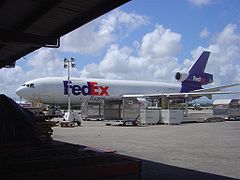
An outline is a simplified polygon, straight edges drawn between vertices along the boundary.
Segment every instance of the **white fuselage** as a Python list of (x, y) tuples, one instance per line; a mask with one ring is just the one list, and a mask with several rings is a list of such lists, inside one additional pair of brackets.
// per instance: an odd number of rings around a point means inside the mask
[(84, 101), (99, 101), (103, 99), (118, 99), (122, 97), (122, 95), (142, 94), (165, 93), (171, 93), (180, 92), (181, 85), (179, 84), (156, 82), (133, 81), (121, 80), (94, 79), (70, 78), (71, 83), (68, 85), (67, 77), (50, 77), (48, 78), (44, 78), (32, 80), (25, 83), (20, 87), (16, 91), (17, 95), (26, 99), (40, 102), (48, 104), (67, 104), (68, 94), (69, 92), (72, 105), (73, 104), (79, 104)]

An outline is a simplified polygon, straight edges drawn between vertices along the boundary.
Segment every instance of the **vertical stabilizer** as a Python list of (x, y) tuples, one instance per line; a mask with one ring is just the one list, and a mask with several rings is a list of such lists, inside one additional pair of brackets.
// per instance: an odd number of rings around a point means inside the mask
[(189, 70), (188, 73), (183, 73), (177, 72), (175, 76), (175, 77), (177, 80), (182, 82), (182, 85), (181, 92), (188, 92), (200, 89), (202, 89), (202, 85), (205, 85), (213, 82), (213, 75), (208, 73), (205, 73), (205, 69), (207, 64), (210, 53), (211, 52), (205, 51), (204, 51), (194, 64), (192, 66)]
[(195, 73), (199, 74), (204, 73), (206, 67), (206, 63), (207, 64), (210, 53), (211, 52), (205, 51), (204, 51), (194, 64), (192, 66), (189, 70), (188, 73), (193, 74), (197, 74)]

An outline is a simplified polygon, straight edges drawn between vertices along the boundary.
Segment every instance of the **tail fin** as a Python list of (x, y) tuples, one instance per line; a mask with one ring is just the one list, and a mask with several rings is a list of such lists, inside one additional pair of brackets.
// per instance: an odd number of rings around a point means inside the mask
[(211, 52), (206, 51), (205, 50), (197, 60), (188, 71), (188, 73), (193, 74), (199, 73), (198, 74), (204, 73), (206, 65), (207, 64), (210, 53)]
[(188, 92), (200, 89), (203, 89), (202, 86), (213, 82), (213, 75), (211, 74), (205, 73), (205, 69), (210, 53), (211, 52), (205, 51), (201, 54), (201, 55), (189, 70), (188, 73), (181, 73), (177, 72), (175, 76), (175, 77), (177, 80), (182, 82), (182, 85), (181, 92)]

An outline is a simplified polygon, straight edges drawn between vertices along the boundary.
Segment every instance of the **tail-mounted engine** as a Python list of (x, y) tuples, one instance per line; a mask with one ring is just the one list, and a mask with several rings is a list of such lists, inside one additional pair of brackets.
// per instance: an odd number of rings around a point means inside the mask
[(176, 80), (181, 82), (187, 79), (189, 75), (189, 73), (182, 73), (178, 72), (175, 74), (175, 78)]
[(190, 83), (193, 84), (201, 85), (205, 85), (213, 82), (213, 76), (212, 74), (204, 73), (198, 74), (182, 73), (178, 72), (175, 74), (175, 78), (177, 81)]

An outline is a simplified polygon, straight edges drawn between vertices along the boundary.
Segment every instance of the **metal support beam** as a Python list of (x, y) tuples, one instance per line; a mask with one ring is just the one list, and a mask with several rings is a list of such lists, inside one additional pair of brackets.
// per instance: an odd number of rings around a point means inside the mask
[(188, 98), (185, 98), (185, 115), (187, 118), (188, 114)]
[(7, 0), (1, 0), (0, 3), (0, 9), (3, 5), (4, 7), (4, 5), (6, 1)]
[(14, 68), (15, 66), (15, 61), (11, 62), (6, 62), (5, 64), (5, 61), (1, 61), (1, 58), (0, 60), (0, 67), (10, 68)]
[(44, 3), (40, 3), (40, 5), (38, 9), (39, 10), (37, 10), (26, 19), (24, 19), (24, 21), (16, 27), (16, 30), (23, 31), (27, 29), (29, 27), (34, 23), (35, 23), (44, 15), (60, 3), (63, 1), (61, 0), (50, 0), (52, 1), (47, 1)]
[(161, 96), (161, 109), (168, 109), (169, 108), (169, 104), (167, 96)]
[(60, 39), (58, 38), (44, 37), (32, 34), (20, 32), (12, 31), (1, 29), (0, 30), (0, 43), (7, 44), (9, 44), (13, 43), (13, 44), (28, 45), (40, 47), (51, 47), (58, 48), (60, 45)]

